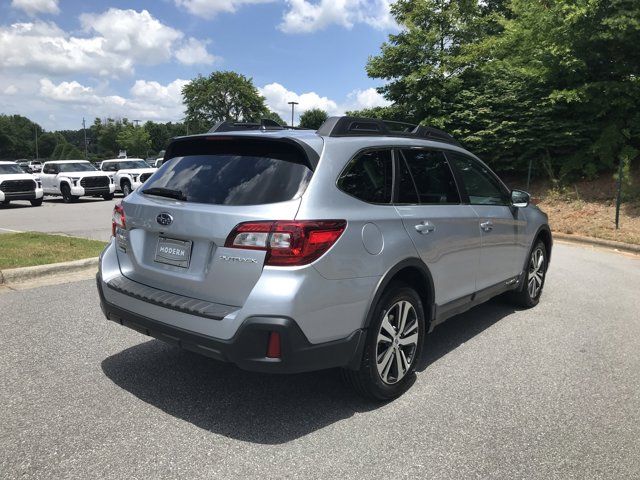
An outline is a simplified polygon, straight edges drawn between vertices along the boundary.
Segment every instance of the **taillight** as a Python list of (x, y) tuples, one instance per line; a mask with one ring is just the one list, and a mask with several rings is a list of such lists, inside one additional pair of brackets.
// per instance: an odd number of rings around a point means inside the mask
[(226, 239), (225, 248), (253, 249), (266, 251), (265, 265), (274, 266), (296, 266), (311, 263), (323, 255), (338, 239), (344, 231), (347, 224), (345, 220), (307, 220), (303, 221), (269, 221), (247, 222), (239, 224), (235, 227)]
[(126, 218), (124, 210), (121, 203), (114, 206), (112, 218), (112, 236), (116, 236), (116, 229), (119, 228), (126, 229)]

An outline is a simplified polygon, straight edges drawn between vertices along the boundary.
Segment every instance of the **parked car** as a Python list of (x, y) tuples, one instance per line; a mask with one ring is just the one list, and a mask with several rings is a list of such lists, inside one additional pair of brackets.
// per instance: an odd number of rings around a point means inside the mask
[(40, 177), (45, 195), (62, 196), (65, 203), (75, 202), (79, 197), (86, 196), (101, 197), (106, 200), (113, 199), (115, 188), (113, 181), (107, 173), (99, 171), (89, 162), (85, 160), (60, 160), (45, 162)]
[(122, 192), (125, 197), (135, 190), (147, 180), (157, 169), (149, 167), (143, 159), (133, 158), (127, 159), (112, 159), (101, 162), (100, 170), (109, 173), (115, 184), (116, 192)]
[(0, 204), (5, 206), (10, 204), (11, 201), (18, 200), (29, 200), (32, 206), (41, 206), (43, 199), (43, 190), (39, 179), (32, 174), (26, 173), (17, 163), (9, 161), (0, 161)]
[(40, 161), (36, 160), (31, 161), (22, 159), (17, 161), (18, 165), (24, 168), (22, 169), (31, 173), (37, 173), (41, 171), (42, 169), (42, 164)]
[(521, 307), (534, 307), (540, 300), (551, 253), (552, 239), (546, 215), (532, 203), (526, 191), (509, 190), (488, 166), (444, 132), (432, 128), (364, 118), (331, 117), (317, 132), (222, 124), (206, 134), (173, 139), (167, 150), (168, 163), (143, 186), (114, 208), (113, 237), (101, 256), (98, 279), (102, 308), (108, 319), (184, 348), (255, 371), (287, 373), (341, 367), (346, 380), (362, 395), (385, 400), (398, 396), (409, 387), (428, 332), (444, 320), (505, 292)]

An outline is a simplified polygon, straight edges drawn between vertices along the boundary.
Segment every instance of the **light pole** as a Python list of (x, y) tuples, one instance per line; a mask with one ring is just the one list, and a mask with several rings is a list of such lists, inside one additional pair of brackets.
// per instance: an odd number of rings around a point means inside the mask
[(35, 129), (35, 148), (36, 160), (40, 159), (39, 158), (38, 145), (38, 127), (36, 124)]
[(84, 146), (85, 156), (85, 160), (88, 160), (87, 146), (86, 127), (85, 120), (84, 116), (82, 120), (84, 139)]
[(138, 120), (134, 119), (133, 122), (134, 122), (136, 127), (140, 126), (139, 125), (140, 120)]
[(295, 105), (298, 105), (299, 103), (300, 102), (291, 101), (287, 103), (290, 105), (291, 105), (291, 127), (295, 126), (294, 125), (294, 111)]

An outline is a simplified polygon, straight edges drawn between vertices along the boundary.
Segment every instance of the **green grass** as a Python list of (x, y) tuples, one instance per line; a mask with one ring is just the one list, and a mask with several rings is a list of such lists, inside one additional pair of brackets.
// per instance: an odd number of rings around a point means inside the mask
[(0, 269), (4, 269), (49, 264), (94, 257), (98, 256), (105, 246), (104, 242), (79, 238), (33, 232), (15, 233), (0, 234)]

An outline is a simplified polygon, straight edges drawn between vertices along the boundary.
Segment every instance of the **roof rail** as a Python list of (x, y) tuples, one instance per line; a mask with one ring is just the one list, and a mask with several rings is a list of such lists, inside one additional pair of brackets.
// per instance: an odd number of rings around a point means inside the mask
[(218, 121), (207, 133), (228, 132), (236, 131), (259, 130), (265, 131), (280, 130), (305, 130), (299, 127), (283, 126), (271, 119), (264, 118), (259, 121), (261, 122), (238, 122)]
[(453, 136), (441, 130), (431, 127), (401, 122), (371, 118), (344, 116), (335, 116), (327, 119), (317, 131), (318, 135), (324, 136), (335, 137), (382, 136), (419, 138), (429, 140), (443, 142), (459, 146), (461, 145)]

